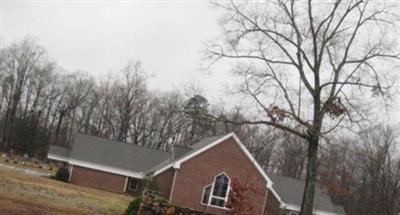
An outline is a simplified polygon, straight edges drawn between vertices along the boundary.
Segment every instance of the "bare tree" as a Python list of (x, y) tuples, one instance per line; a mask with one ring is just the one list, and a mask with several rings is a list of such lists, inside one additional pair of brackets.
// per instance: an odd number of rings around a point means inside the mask
[(398, 132), (392, 128), (387, 126), (377, 126), (367, 129), (360, 134), (361, 138), (361, 149), (357, 152), (356, 157), (358, 159), (359, 175), (361, 183), (359, 184), (358, 189), (359, 193), (360, 213), (375, 215), (381, 214), (396, 215), (400, 209), (400, 157), (397, 155), (396, 150)]
[(286, 136), (283, 132), (281, 139), (284, 138), (280, 142), (276, 149), (274, 158), (275, 164), (274, 166), (278, 175), (281, 175), (299, 179), (303, 176), (306, 158), (305, 154), (306, 150), (306, 144), (304, 140), (294, 135), (286, 134)]
[[(116, 81), (113, 86), (114, 98), (113, 102), (115, 110), (115, 114), (117, 118), (118, 126), (117, 125), (118, 131), (116, 139), (122, 141), (127, 141), (129, 131), (132, 125), (134, 128), (132, 129), (138, 130), (141, 125), (138, 118), (138, 120), (134, 122), (133, 119), (136, 114), (143, 110), (143, 105), (146, 104), (146, 83), (147, 75), (143, 70), (140, 62), (138, 61), (136, 62), (130, 62), (122, 69), (123, 79), (120, 81)], [(137, 144), (139, 143), (139, 132), (133, 134), (132, 138), (134, 143)]]
[(335, 202), (343, 204), (346, 210), (346, 214), (351, 215), (365, 214), (366, 215), (378, 215), (382, 214), (395, 215), (399, 211), (400, 185), (400, 158), (398, 155), (398, 128), (385, 125), (379, 125), (375, 126), (371, 126), (361, 131), (355, 136), (336, 139), (333, 143), (323, 150), (320, 168), (321, 183), (328, 191)]
[(394, 80), (392, 63), (399, 61), (394, 32), (396, 27), (390, 4), (361, 0), (344, 1), (340, 0), (324, 2), (285, 0), (276, 0), (263, 2), (243, 1), (234, 1), (215, 4), (225, 12), (220, 21), (223, 31), (222, 39), (211, 42), (206, 51), (207, 68), (221, 59), (225, 59), (237, 62), (232, 72), (243, 78), (243, 84), (237, 91), (250, 96), (261, 111), (256, 120), (235, 122), (241, 124), (265, 124), (290, 133), (308, 141), (306, 176), (306, 180), (301, 208), (301, 215), (311, 215), (313, 211), (315, 188), (318, 170), (318, 151), (321, 138), (347, 122), (355, 123), (366, 117), (362, 110), (365, 104), (376, 96), (387, 93)]
[(109, 138), (114, 134), (116, 133), (115, 128), (112, 122), (111, 118), (112, 112), (111, 113), (112, 103), (112, 77), (108, 77), (104, 80), (100, 81), (97, 91), (98, 91), (100, 96), (98, 105), (94, 112), (93, 119), (91, 119), (95, 122), (96, 126), (95, 126), (97, 131), (94, 133), (98, 135)]
[(2, 50), (1, 57), (1, 66), (2, 72), (6, 76), (3, 83), (3, 87), (4, 91), (7, 91), (7, 109), (5, 112), (3, 123), (3, 133), (2, 140), (3, 146), (7, 149), (12, 142), (15, 120), (18, 108), (20, 107), (21, 98), (24, 92), (28, 80), (36, 65), (39, 63), (45, 52), (43, 48), (36, 44), (34, 40), (27, 38), (19, 43), (15, 43), (6, 49)]
[[(64, 119), (71, 116), (72, 123), (75, 120), (74, 113), (92, 92), (94, 86), (94, 82), (92, 77), (85, 73), (75, 72), (77, 73), (68, 74), (63, 77), (61, 84), (62, 93), (59, 99), (58, 104), (56, 108), (58, 117), (57, 122), (55, 133), (55, 140), (59, 142), (59, 137), (62, 127)], [(66, 126), (63, 128), (72, 127), (70, 126)], [(68, 132), (64, 134), (68, 134)]]

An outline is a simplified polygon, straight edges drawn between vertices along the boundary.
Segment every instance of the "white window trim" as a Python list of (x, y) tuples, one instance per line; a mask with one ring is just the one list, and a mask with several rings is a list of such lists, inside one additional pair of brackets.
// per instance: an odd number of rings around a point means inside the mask
[[(133, 191), (133, 192), (138, 190), (139, 186), (139, 180), (136, 178), (128, 177), (128, 181), (127, 188), (128, 191)], [(136, 184), (134, 188), (132, 190), (131, 188), (132, 180), (135, 180), (136, 182)]]
[[(212, 198), (218, 199), (220, 200), (224, 200), (225, 203), (229, 202), (228, 201), (229, 195), (231, 188), (230, 183), (231, 185), (231, 180), (229, 176), (224, 172), (221, 172), (215, 176), (213, 181), (212, 184), (207, 185), (203, 188), (202, 196), (201, 201), (201, 205), (203, 205), (220, 209), (229, 210), (229, 208), (225, 207), (215, 206), (217, 205), (212, 205), (211, 202)], [(227, 192), (225, 197), (213, 196), (215, 195), (213, 195), (216, 178), (221, 175), (225, 175), (228, 179), (228, 187)], [(203, 203), (203, 198), (205, 191), (206, 187), (208, 187), (211, 185), (211, 189), (208, 201), (207, 205)]]
[[(208, 206), (208, 203), (204, 204), (206, 203), (203, 203), (203, 199), (205, 192), (206, 188), (210, 187), (212, 189), (213, 184), (209, 184), (204, 187), (203, 188), (202, 196), (201, 201), (201, 205), (205, 205)], [(211, 189), (210, 192), (209, 197), (210, 199), (211, 193)]]

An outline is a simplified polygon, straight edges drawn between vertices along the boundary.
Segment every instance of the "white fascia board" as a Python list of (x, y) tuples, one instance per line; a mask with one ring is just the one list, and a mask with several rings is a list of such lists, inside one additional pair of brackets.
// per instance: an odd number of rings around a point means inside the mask
[(48, 159), (60, 161), (67, 162), (69, 161), (69, 158), (67, 157), (62, 156), (53, 154), (48, 154), (47, 157)]
[(69, 161), (69, 163), (73, 165), (80, 166), (88, 168), (102, 171), (116, 174), (120, 175), (127, 176), (139, 179), (141, 179), (144, 177), (144, 173), (142, 172), (137, 172), (125, 170), (113, 167), (102, 165), (92, 163), (84, 161), (82, 161), (70, 158)]
[(108, 166), (96, 164), (66, 157), (52, 154), (48, 154), (47, 158), (50, 159), (60, 161), (67, 162), (71, 165), (81, 166), (84, 167), (96, 170), (122, 175), (131, 177), (141, 179), (145, 176), (143, 172), (138, 172), (130, 171)]
[(242, 150), (250, 160), (256, 168), (258, 171), (266, 181), (267, 183), (267, 187), (273, 194), (277, 199), (281, 205), (285, 205), (281, 198), (272, 186), (273, 184), (272, 180), (271, 180), (262, 168), (248, 150), (245, 146), (237, 136), (236, 134), (232, 133), (231, 134), (235, 140), (235, 142), (239, 145)]
[[(301, 208), (300, 206), (291, 204), (286, 204), (285, 207), (280, 207), (283, 209), (299, 212), (300, 212)], [(313, 213), (313, 214), (318, 215), (342, 215), (344, 214), (333, 213), (335, 212), (330, 212), (322, 210), (315, 210), (314, 208)]]
[(116, 174), (135, 178), (140, 179), (144, 178), (145, 174), (142, 172), (138, 172), (121, 169), (104, 165), (101, 165), (89, 162), (79, 160), (54, 154), (49, 153), (47, 156), (48, 159), (59, 161), (66, 162), (72, 165), (80, 166), (88, 168), (97, 170)]
[(195, 152), (183, 157), (180, 159), (167, 165), (160, 169), (156, 171), (155, 170), (154, 176), (156, 176), (159, 174), (172, 167), (175, 169), (180, 169), (181, 164), (186, 161), (202, 153), (215, 146), (229, 138), (232, 137), (233, 133), (231, 133), (224, 136), (210, 144), (209, 144), (206, 146)]
[(172, 167), (175, 169), (179, 169), (181, 167), (177, 165), (175, 165), (175, 162), (172, 163), (168, 164), (160, 169), (154, 172), (153, 176), (156, 176), (163, 172)]
[(224, 136), (218, 139), (212, 143), (200, 149), (193, 153), (189, 154), (189, 155), (182, 158), (175, 162), (177, 166), (178, 164), (179, 168), (181, 164), (186, 161), (202, 153), (224, 141), (232, 136), (233, 133), (231, 133), (229, 134)]

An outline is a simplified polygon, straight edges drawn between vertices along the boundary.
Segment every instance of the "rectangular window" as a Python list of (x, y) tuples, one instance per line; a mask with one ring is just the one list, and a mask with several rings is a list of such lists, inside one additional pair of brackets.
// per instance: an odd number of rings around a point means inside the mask
[(138, 190), (139, 184), (139, 180), (135, 178), (128, 178), (127, 190), (130, 191), (134, 191)]
[(297, 212), (290, 212), (289, 215), (299, 215), (299, 213)]

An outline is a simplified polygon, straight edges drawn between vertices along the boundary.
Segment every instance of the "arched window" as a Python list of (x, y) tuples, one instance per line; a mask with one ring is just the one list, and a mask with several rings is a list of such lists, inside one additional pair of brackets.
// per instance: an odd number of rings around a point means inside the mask
[(209, 205), (217, 207), (225, 208), (229, 193), (229, 186), (230, 180), (228, 176), (224, 173), (221, 173), (214, 178), (214, 183), (203, 188), (202, 204)]

